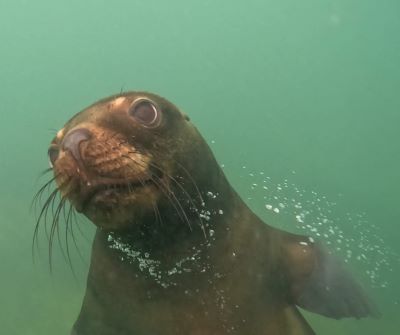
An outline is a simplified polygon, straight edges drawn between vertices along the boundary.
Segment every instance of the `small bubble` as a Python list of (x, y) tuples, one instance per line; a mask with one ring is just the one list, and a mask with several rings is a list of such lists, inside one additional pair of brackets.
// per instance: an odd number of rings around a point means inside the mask
[(296, 215), (296, 217), (295, 217), (297, 222), (301, 223), (305, 223), (304, 222), (301, 215)]

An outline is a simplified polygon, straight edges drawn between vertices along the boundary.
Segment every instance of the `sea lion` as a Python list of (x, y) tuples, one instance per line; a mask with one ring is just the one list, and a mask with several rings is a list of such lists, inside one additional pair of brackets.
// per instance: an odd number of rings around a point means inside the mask
[(207, 144), (189, 118), (170, 102), (154, 94), (143, 92), (126, 92), (100, 100), (76, 115), (59, 131), (51, 144), (48, 152), (61, 202), (54, 212), (58, 217), (67, 200), (98, 227), (94, 239), (86, 292), (80, 314), (72, 329), (72, 335), (220, 335), (224, 334), (281, 335), (307, 335), (315, 334), (299, 311), (299, 307), (333, 318), (355, 317), (359, 318), (377, 314), (375, 309), (360, 287), (338, 261), (333, 258), (322, 246), (311, 238), (281, 231), (266, 224), (250, 210), (229, 183)]

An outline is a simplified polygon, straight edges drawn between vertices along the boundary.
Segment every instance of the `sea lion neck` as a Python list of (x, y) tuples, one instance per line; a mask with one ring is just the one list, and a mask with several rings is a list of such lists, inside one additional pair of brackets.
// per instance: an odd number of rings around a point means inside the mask
[(139, 251), (151, 254), (161, 259), (167, 250), (173, 249), (178, 254), (184, 254), (190, 249), (206, 245), (211, 246), (218, 232), (230, 230), (235, 221), (233, 219), (241, 209), (246, 206), (242, 200), (232, 188), (220, 170), (220, 177), (218, 184), (210, 185), (204, 189), (199, 189), (197, 196), (193, 196), (190, 201), (180, 201), (179, 207), (169, 200), (157, 205), (157, 209), (138, 222), (134, 222), (127, 228), (123, 230), (102, 230), (106, 239), (117, 240), (127, 246)]

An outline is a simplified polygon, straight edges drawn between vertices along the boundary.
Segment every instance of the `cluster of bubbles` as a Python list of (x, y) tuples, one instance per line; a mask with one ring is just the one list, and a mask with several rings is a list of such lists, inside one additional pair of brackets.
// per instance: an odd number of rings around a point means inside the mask
[[(188, 273), (194, 271), (198, 271), (203, 273), (209, 270), (210, 265), (206, 262), (201, 262), (201, 254), (204, 249), (210, 248), (215, 238), (215, 231), (211, 223), (214, 216), (219, 216), (224, 214), (223, 209), (218, 209), (209, 211), (204, 201), (201, 209), (193, 208), (192, 210), (196, 211), (202, 221), (202, 226), (206, 239), (197, 246), (193, 246), (186, 256), (179, 260), (168, 269), (164, 267), (161, 261), (157, 259), (153, 259), (151, 253), (138, 250), (136, 250), (135, 246), (124, 242), (113, 233), (109, 233), (108, 238), (109, 248), (116, 250), (120, 252), (120, 260), (131, 264), (135, 264), (141, 272), (146, 274), (162, 287), (166, 288), (178, 285), (174, 278), (184, 273)], [(211, 201), (217, 198), (220, 194), (208, 191), (205, 196)], [(217, 278), (220, 274), (216, 273), (213, 275)]]
[(121, 253), (120, 256), (121, 261), (130, 263), (131, 264), (136, 264), (141, 272), (147, 273), (149, 277), (154, 279), (156, 283), (165, 288), (178, 285), (173, 278), (178, 275), (192, 271), (192, 267), (190, 264), (198, 262), (200, 258), (201, 249), (194, 247), (191, 253), (177, 262), (169, 269), (164, 269), (160, 261), (151, 257), (150, 253), (135, 250), (133, 245), (122, 242), (120, 238), (116, 237), (112, 232), (108, 236), (109, 248), (117, 250)]
[[(369, 222), (365, 213), (344, 213), (340, 210), (337, 202), (329, 200), (326, 196), (302, 188), (286, 179), (278, 182), (274, 181), (263, 172), (251, 172), (247, 167), (243, 165), (241, 177), (247, 187), (242, 194), (250, 206), (264, 219), (270, 224), (277, 225), (283, 229), (309, 236), (314, 240), (320, 241), (327, 245), (332, 253), (338, 254), (346, 263), (350, 263), (369, 278), (372, 288), (386, 288), (389, 284), (388, 279), (400, 260), (399, 255), (389, 248), (381, 236), (379, 228), (374, 224)], [(293, 176), (296, 171), (292, 171)]]

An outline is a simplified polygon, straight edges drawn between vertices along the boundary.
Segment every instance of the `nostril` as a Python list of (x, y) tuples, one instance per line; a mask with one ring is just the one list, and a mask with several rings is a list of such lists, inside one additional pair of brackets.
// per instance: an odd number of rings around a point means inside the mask
[(77, 161), (81, 159), (80, 150), (80, 145), (83, 141), (87, 141), (91, 138), (91, 134), (89, 130), (85, 128), (81, 128), (73, 130), (65, 136), (62, 142), (61, 146), (64, 151), (69, 151)]
[(48, 154), (50, 166), (52, 169), (54, 165), (56, 160), (58, 159), (59, 153), (59, 148), (53, 145), (48, 149)]

